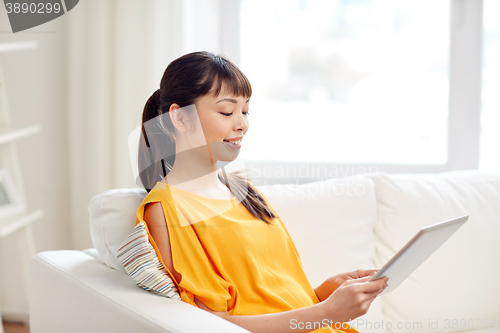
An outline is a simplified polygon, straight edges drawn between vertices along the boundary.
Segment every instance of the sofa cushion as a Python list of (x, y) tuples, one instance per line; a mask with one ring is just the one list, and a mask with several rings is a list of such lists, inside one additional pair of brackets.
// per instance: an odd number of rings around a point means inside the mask
[(106, 191), (93, 197), (90, 202), (88, 208), (90, 215), (90, 225), (91, 237), (93, 244), (99, 255), (99, 260), (108, 266), (122, 272), (127, 273), (117, 258), (117, 251), (123, 241), (131, 232), (135, 225), (137, 210), (147, 193), (145, 189), (115, 189)]
[[(402, 322), (422, 322), (424, 332), (430, 323), (438, 321), (439, 325), (433, 332), (448, 332), (464, 330), (460, 325), (452, 325), (454, 320), (459, 323), (463, 320), (473, 322), (498, 319), (500, 315), (500, 288), (498, 288), (498, 277), (500, 273), (500, 243), (497, 238), (500, 233), (500, 174), (490, 174), (473, 171), (457, 171), (438, 174), (400, 174), (396, 175), (380, 174), (374, 176), (378, 213), (376, 232), (376, 265), (382, 266), (410, 239), (423, 227), (466, 214), (470, 215), (469, 220), (449, 240), (394, 291), (381, 297), (386, 320), (393, 323)], [(409, 328), (405, 332), (421, 332), (422, 328)]]

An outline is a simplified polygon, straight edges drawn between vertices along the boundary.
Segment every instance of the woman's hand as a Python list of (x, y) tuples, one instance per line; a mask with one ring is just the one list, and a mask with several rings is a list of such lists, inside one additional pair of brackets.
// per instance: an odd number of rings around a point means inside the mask
[(358, 270), (342, 273), (332, 276), (327, 280), (331, 280), (332, 285), (334, 289), (332, 292), (345, 282), (345, 281), (357, 279), (365, 277), (370, 277), (374, 275), (378, 270), (379, 269), (358, 269)]
[(371, 275), (365, 275), (364, 277), (353, 279), (346, 279), (322, 304), (324, 317), (327, 318), (335, 323), (338, 322), (342, 323), (347, 322), (365, 314), (368, 310), (371, 303), (379, 293), (381, 293), (387, 286), (388, 277), (386, 277), (372, 281), (369, 281)]
[(358, 269), (358, 270), (342, 273), (332, 276), (326, 280), (319, 286), (315, 290), (317, 296), (320, 302), (326, 299), (341, 285), (345, 282), (351, 280), (357, 279), (365, 277), (370, 277), (376, 273), (379, 269)]

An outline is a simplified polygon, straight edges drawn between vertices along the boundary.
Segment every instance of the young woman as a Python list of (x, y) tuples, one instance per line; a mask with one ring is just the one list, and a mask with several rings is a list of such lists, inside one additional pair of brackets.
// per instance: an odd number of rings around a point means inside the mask
[(176, 285), (183, 301), (203, 309), (254, 332), (357, 332), (346, 323), (366, 313), (373, 299), (387, 286), (385, 278), (374, 281), (367, 281), (377, 270), (371, 269), (342, 273), (331, 277), (315, 289), (310, 285), (303, 270), (298, 253), (282, 221), (260, 191), (242, 176), (218, 170), (219, 162), (229, 162), (236, 158), (249, 127), (249, 103), (252, 92), (248, 79), (235, 65), (225, 58), (206, 52), (195, 52), (183, 56), (170, 63), (162, 77), (160, 88), (147, 101), (143, 114), (142, 137), (139, 148), (139, 167), (141, 180), (148, 193), (138, 210), (138, 220), (144, 221), (147, 226), (151, 242), (158, 256)]

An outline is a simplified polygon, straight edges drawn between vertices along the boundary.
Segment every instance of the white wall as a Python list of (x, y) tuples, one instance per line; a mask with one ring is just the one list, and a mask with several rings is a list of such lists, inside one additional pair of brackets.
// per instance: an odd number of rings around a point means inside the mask
[[(36, 247), (36, 251), (64, 249), (71, 248), (69, 216), (69, 186), (67, 133), (68, 129), (67, 122), (67, 20), (70, 13), (43, 25), (24, 32), (12, 34), (4, 6), (0, 6), (0, 42), (9, 42), (35, 40), (39, 44), (37, 49), (4, 53), (0, 53), (0, 59), (4, 74), (13, 124), (17, 126), (40, 124), (42, 129), (39, 134), (18, 141), (18, 146), (27, 199), (27, 206), (32, 209), (41, 208), (45, 213), (44, 217), (33, 224)], [(28, 303), (24, 293), (21, 267), (16, 263), (19, 253), (16, 240), (19, 234), (15, 233), (0, 240), (0, 273), (1, 285), (0, 292), (2, 317), (13, 320), (25, 318), (28, 312)]]

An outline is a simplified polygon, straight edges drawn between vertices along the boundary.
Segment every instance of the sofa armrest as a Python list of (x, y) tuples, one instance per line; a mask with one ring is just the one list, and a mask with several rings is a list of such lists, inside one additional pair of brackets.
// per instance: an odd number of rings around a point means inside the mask
[(152, 332), (249, 332), (249, 331), (205, 311), (183, 302), (166, 298), (141, 289), (135, 285), (128, 275), (110, 268), (84, 252), (65, 250), (63, 251), (50, 251), (38, 253), (31, 262), (30, 271), (30, 332), (35, 333), (49, 332), (53, 333), (80, 332), (138, 332), (145, 333)]

